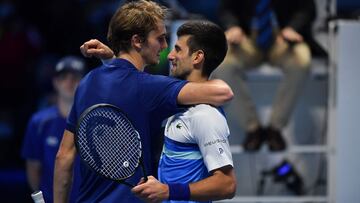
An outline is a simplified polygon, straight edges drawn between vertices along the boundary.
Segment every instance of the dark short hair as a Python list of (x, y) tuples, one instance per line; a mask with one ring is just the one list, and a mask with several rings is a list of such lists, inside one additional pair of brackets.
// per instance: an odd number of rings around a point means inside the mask
[(219, 66), (224, 59), (227, 51), (227, 43), (225, 35), (223, 30), (217, 25), (209, 21), (201, 20), (191, 21), (186, 22), (178, 28), (177, 35), (179, 37), (186, 35), (190, 35), (187, 44), (189, 47), (189, 55), (196, 51), (201, 50), (204, 52), (205, 58), (202, 74), (208, 76)]
[(131, 47), (131, 39), (133, 35), (137, 34), (145, 41), (150, 31), (158, 29), (156, 23), (160, 20), (164, 20), (167, 12), (166, 8), (161, 6), (156, 3), (151, 1), (140, 0), (138, 1), (129, 2), (120, 7), (112, 17), (109, 25), (107, 38), (111, 49), (113, 50), (116, 56), (121, 51), (128, 51)]

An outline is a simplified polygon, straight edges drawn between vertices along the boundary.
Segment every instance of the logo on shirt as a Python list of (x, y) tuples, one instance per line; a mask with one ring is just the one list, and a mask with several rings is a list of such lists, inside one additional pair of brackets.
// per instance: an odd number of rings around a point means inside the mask
[(221, 154), (225, 151), (221, 148), (218, 149), (220, 154)]
[(55, 147), (57, 146), (59, 142), (57, 137), (53, 136), (48, 136), (46, 139), (46, 144), (50, 146)]
[(182, 126), (181, 123), (178, 123), (176, 126), (176, 128), (181, 129)]
[(211, 141), (210, 141), (204, 144), (204, 148), (205, 147), (215, 144), (220, 143), (226, 143), (226, 139), (216, 139)]

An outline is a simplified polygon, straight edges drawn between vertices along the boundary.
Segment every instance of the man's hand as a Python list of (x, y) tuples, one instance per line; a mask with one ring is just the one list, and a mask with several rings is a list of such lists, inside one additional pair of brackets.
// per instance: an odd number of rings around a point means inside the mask
[(285, 27), (285, 28), (281, 30), (281, 34), (282, 38), (286, 41), (295, 42), (301, 42), (303, 41), (303, 37), (297, 32), (292, 28), (290, 27)]
[(169, 196), (169, 190), (168, 185), (160, 183), (157, 179), (152, 176), (148, 176), (148, 180), (149, 181), (145, 182), (141, 180), (138, 185), (134, 187), (131, 191), (138, 197), (144, 201), (153, 203), (158, 202), (160, 202), (164, 200), (167, 200)]
[(238, 26), (234, 26), (225, 31), (226, 38), (228, 43), (231, 44), (236, 44), (236, 45), (240, 44), (242, 40), (246, 37), (243, 32), (241, 28)]
[(110, 59), (114, 57), (114, 54), (112, 50), (107, 46), (98, 40), (96, 39), (91, 39), (83, 44), (80, 48), (82, 54), (86, 57), (95, 57), (99, 59), (104, 60)]

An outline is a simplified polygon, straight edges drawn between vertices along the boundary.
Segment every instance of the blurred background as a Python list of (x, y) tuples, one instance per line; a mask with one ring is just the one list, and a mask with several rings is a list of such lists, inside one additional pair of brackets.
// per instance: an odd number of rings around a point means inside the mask
[[(0, 202), (32, 202), (30, 195), (30, 190), (26, 180), (24, 160), (20, 158), (20, 151), (27, 123), (32, 113), (53, 103), (54, 97), (51, 81), (51, 77), (54, 65), (64, 55), (80, 55), (79, 47), (84, 42), (95, 37), (105, 43), (108, 23), (113, 13), (125, 1), (113, 0), (44, 0), (23, 1), (17, 0), (0, 0), (0, 66), (1, 70), (0, 83), (0, 195), (10, 197), (0, 200)], [(244, 132), (236, 123), (236, 116), (230, 116), (228, 121), (231, 129), (231, 141), (239, 184), (237, 193), (237, 197), (247, 197), (288, 195), (293, 196), (299, 195), (296, 187), (302, 187), (301, 195), (318, 197), (325, 196), (320, 202), (327, 202), (329, 193), (328, 177), (327, 150), (312, 150), (310, 154), (299, 148), (300, 154), (296, 152), (296, 148), (287, 155), (269, 154), (265, 148), (256, 154), (245, 154), (239, 146), (244, 136)], [(319, 50), (318, 54), (314, 54), (312, 73), (306, 85), (304, 95), (284, 133), (294, 135), (286, 141), (299, 145), (308, 145), (325, 146), (327, 140), (329, 81), (328, 73), (331, 62), (329, 58), (331, 46), (329, 39), (329, 22), (338, 19), (354, 19), (359, 21), (360, 13), (360, 0), (316, 0), (317, 8), (317, 18), (313, 28), (314, 37), (317, 41)], [(188, 0), (168, 1), (164, 0), (159, 2), (172, 9), (172, 15), (167, 23), (169, 35), (169, 43), (174, 37), (174, 31), (181, 20), (192, 19), (206, 19), (219, 23), (217, 11), (220, 0), (200, 0), (192, 1)], [(269, 107), (272, 103), (267, 94), (273, 94), (279, 81), (281, 74), (264, 66), (258, 71), (250, 72), (248, 76), (248, 83), (255, 101), (260, 107), (260, 115), (267, 116)], [(149, 67), (145, 70), (151, 73), (168, 75), (168, 65), (166, 56), (170, 48), (162, 53), (161, 62), (158, 66)], [(85, 59), (89, 71), (101, 63), (95, 59)], [(271, 164), (273, 159), (284, 159), (278, 164)], [(264, 201), (249, 198), (249, 202)], [(246, 200), (237, 199), (232, 202), (246, 202)], [(289, 183), (289, 177), (294, 181)], [(311, 200), (303, 202), (317, 202)], [(312, 151), (318, 154), (311, 155)]]

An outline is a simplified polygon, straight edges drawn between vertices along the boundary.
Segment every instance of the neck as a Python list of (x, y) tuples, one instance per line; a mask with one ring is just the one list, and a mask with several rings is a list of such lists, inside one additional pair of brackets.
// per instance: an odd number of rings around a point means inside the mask
[(145, 64), (141, 56), (136, 52), (132, 50), (128, 52), (120, 52), (118, 56), (118, 58), (121, 58), (127, 60), (131, 63), (140, 71), (144, 71)]
[(57, 104), (61, 115), (66, 118), (68, 115), (70, 111), (73, 101), (68, 100), (59, 98), (58, 97)]
[(189, 76), (185, 79), (191, 82), (204, 82), (208, 80), (208, 77), (207, 76), (203, 76), (201, 73), (201, 71), (197, 70), (193, 70), (190, 75), (187, 75)]

